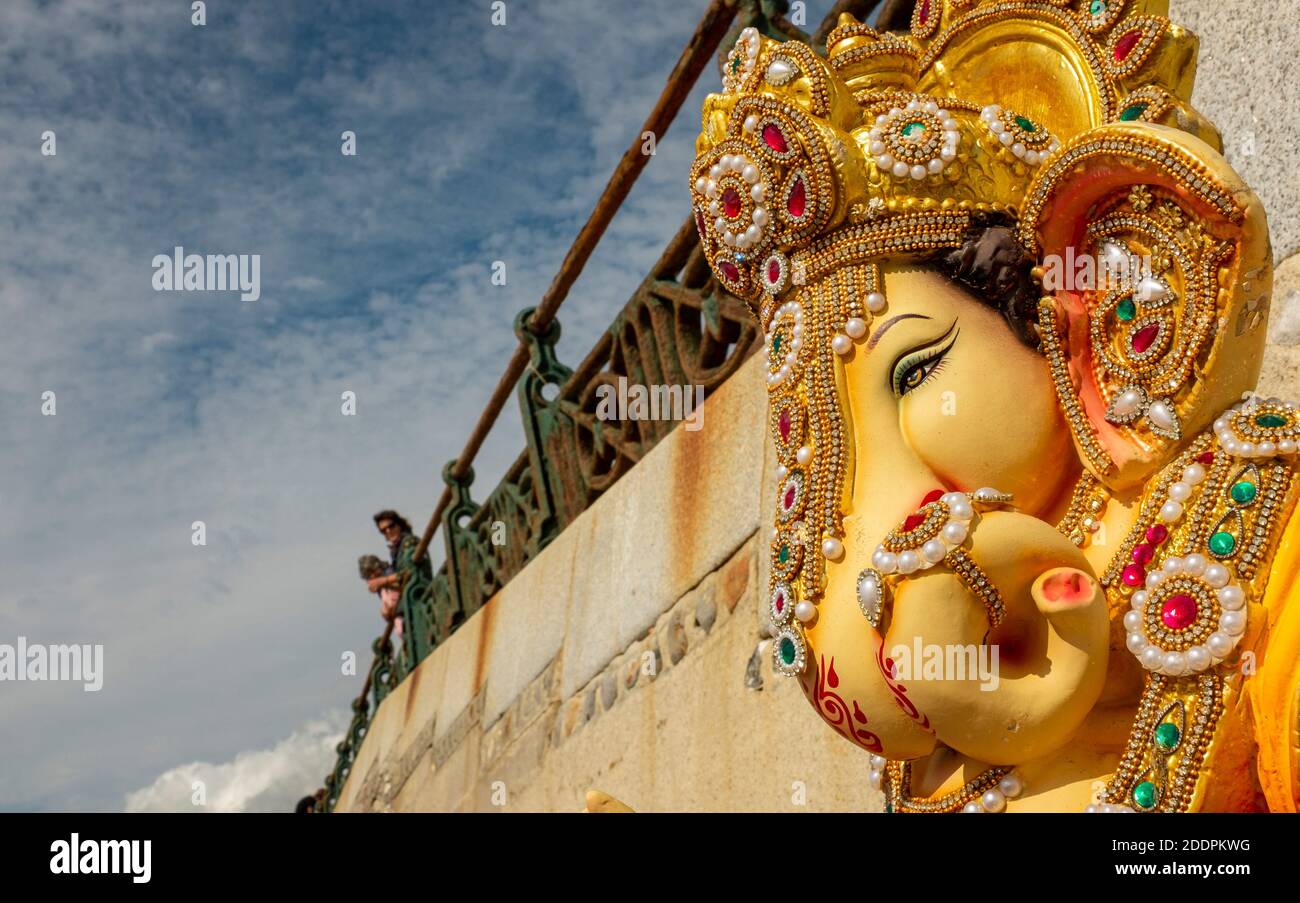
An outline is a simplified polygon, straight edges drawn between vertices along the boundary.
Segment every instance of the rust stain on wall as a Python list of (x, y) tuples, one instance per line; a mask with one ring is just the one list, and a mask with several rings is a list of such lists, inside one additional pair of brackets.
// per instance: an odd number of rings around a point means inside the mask
[(478, 631), (474, 677), (472, 687), (475, 694), (482, 690), (489, 652), (490, 640), (494, 629), (496, 608), (495, 595), (474, 615), (481, 620)]
[[(704, 482), (709, 471), (710, 443), (704, 440), (704, 429), (694, 432), (686, 431), (681, 423), (674, 430), (679, 440), (672, 449), (672, 480), (669, 485), (676, 521), (671, 532), (672, 553), (669, 565), (676, 576), (696, 574), (695, 560), (699, 537), (699, 522), (702, 515)], [(703, 405), (705, 409), (709, 408), (712, 398)], [(707, 423), (707, 409), (703, 415)]]
[(403, 724), (409, 723), (412, 705), (417, 696), (421, 674), (423, 673), (424, 665), (431, 660), (427, 658), (412, 671), (406, 681), (405, 694), (406, 692), (405, 705), (403, 711)]

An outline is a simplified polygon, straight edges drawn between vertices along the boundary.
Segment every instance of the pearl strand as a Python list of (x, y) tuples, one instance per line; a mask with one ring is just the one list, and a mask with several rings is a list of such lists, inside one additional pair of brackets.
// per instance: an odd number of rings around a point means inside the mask
[(1295, 439), (1288, 437), (1275, 442), (1267, 439), (1256, 442), (1239, 437), (1233, 428), (1233, 418), (1244, 410), (1253, 410), (1260, 406), (1285, 412), (1291, 418), (1300, 406), (1293, 402), (1285, 402), (1275, 397), (1266, 400), (1247, 392), (1250, 397), (1228, 410), (1214, 422), (1212, 427), (1221, 446), (1230, 455), (1246, 458), (1265, 458), (1277, 455), (1292, 455), (1300, 451), (1300, 446)]
[[(930, 568), (944, 559), (950, 550), (959, 546), (965, 541), (975, 512), (969, 496), (960, 492), (948, 492), (939, 499), (948, 508), (949, 518), (941, 529), (938, 536), (924, 543), (919, 549), (906, 549), (896, 554), (886, 550), (883, 544), (878, 545), (872, 556), (872, 566), (882, 575), (887, 576), (896, 573), (906, 576), (917, 571)], [(981, 501), (1001, 495), (996, 490), (985, 488), (977, 491), (976, 498)]]
[[(1024, 791), (1024, 781), (1015, 771), (1009, 771), (998, 780), (998, 785), (983, 792), (978, 799), (973, 799), (966, 803), (961, 811), (968, 814), (981, 813), (999, 813), (1005, 811), (1008, 800), (1020, 797)], [(885, 757), (873, 754), (870, 758), (871, 769), (868, 776), (869, 783), (875, 790), (882, 790), (884, 783), (884, 772), (888, 763)], [(965, 795), (971, 786), (980, 784), (990, 771), (986, 771), (955, 792), (957, 796)], [(906, 781), (899, 788), (901, 794), (907, 795)]]
[[(785, 353), (780, 366), (776, 371), (769, 374), (768, 381), (770, 387), (778, 386), (790, 378), (792, 369), (797, 361), (798, 354), (803, 342), (804, 313), (801, 306), (796, 301), (788, 301), (779, 307), (772, 318), (774, 326), (779, 318), (787, 314), (793, 318), (792, 336), (789, 350)], [(765, 336), (765, 344), (770, 357), (774, 331)]]
[(1000, 780), (997, 788), (993, 788), (983, 793), (978, 801), (973, 800), (963, 807), (962, 812), (966, 814), (985, 813), (999, 813), (1005, 811), (1008, 800), (1017, 798), (1023, 793), (1024, 787), (1023, 782), (1019, 775), (1013, 771), (1005, 776)]
[[(867, 331), (867, 323), (863, 318), (854, 316), (846, 320), (843, 333), (837, 333), (833, 338), (831, 344), (832, 349), (838, 356), (846, 356), (853, 350), (854, 342), (864, 337)], [(867, 295), (866, 304), (869, 311), (877, 313), (884, 309), (885, 301), (883, 294), (879, 292), (872, 292)]]

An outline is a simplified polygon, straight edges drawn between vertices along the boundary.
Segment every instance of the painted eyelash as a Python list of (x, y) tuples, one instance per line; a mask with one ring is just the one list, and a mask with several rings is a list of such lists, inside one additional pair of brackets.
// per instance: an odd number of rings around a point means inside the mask
[(908, 390), (909, 392), (914, 391), (922, 387), (943, 370), (947, 362), (945, 353), (928, 371), (920, 383)]
[[(944, 362), (944, 358), (951, 349), (960, 333), (958, 331), (941, 347), (915, 352), (896, 364), (893, 372), (892, 387), (895, 395), (901, 397), (909, 391), (913, 391), (924, 385), (941, 369)], [(938, 360), (926, 374), (922, 381), (909, 389), (905, 390), (902, 385), (903, 377), (919, 366)]]

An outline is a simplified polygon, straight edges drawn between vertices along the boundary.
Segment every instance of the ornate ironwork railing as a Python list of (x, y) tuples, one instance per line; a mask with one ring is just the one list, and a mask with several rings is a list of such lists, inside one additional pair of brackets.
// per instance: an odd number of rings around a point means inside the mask
[[(462, 454), (443, 468), (444, 491), (420, 543), (417, 566), (428, 569), (427, 545), (440, 527), (445, 545), (445, 562), (425, 580), (405, 582), (400, 605), (404, 626), (403, 648), (395, 654), (390, 644), (391, 624), (373, 645), (375, 657), (344, 739), (337, 745), (338, 761), (318, 795), (318, 811), (332, 811), (367, 732), (371, 715), (391, 689), (546, 547), (566, 527), (676, 426), (673, 421), (645, 419), (605, 420), (597, 416), (598, 388), (626, 379), (628, 385), (702, 387), (707, 399), (760, 344), (759, 330), (743, 303), (718, 286), (703, 255), (694, 221), (689, 217), (597, 344), (574, 370), (563, 365), (554, 352), (561, 330), (555, 312), (645, 162), (638, 138), (619, 166), (542, 303), (519, 313), (513, 325), (521, 343)], [(785, 18), (788, 0), (713, 0), (644, 128), (661, 137), (707, 62), (720, 47), (729, 48), (742, 28), (751, 24), (770, 36), (814, 41), (819, 47), (842, 11), (865, 17), (881, 0), (839, 0), (811, 39)], [(511, 390), (516, 396), (528, 444), (482, 504), (472, 500), (472, 459)]]
[(514, 329), (529, 344), (530, 364), (516, 391), (528, 445), (482, 505), (470, 496), (472, 476), (456, 479), (449, 464), (443, 471), (453, 499), (441, 519), (447, 557), (426, 594), (405, 593), (401, 603), (409, 640), (406, 654), (391, 672), (396, 682), (490, 598), (674, 427), (668, 420), (603, 420), (597, 417), (598, 387), (626, 379), (628, 385), (702, 386), (706, 398), (733, 373), (758, 344), (758, 331), (743, 304), (719, 288), (704, 260), (693, 223), (688, 220), (588, 357), (574, 371), (557, 361), (554, 348), (560, 333), (557, 321), (540, 337), (526, 327), (532, 308), (517, 316)]
[[(328, 812), (333, 809), (369, 727), (370, 717), (391, 687), (397, 685), (393, 682), (391, 646), (390, 639), (393, 627), (390, 623), (382, 635), (372, 643), (374, 658), (361, 693), (352, 703), (353, 718), (345, 735), (336, 747), (338, 756), (334, 770), (326, 776), (323, 788), (317, 793), (318, 811)], [(373, 692), (373, 709), (370, 697)]]

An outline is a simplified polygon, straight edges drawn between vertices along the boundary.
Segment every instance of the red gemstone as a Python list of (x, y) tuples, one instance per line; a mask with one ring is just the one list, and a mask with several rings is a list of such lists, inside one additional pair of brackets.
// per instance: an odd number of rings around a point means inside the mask
[(741, 209), (741, 199), (737, 191), (733, 188), (727, 188), (724, 192), (722, 198), (724, 213), (728, 219), (734, 219), (739, 216)]
[(1152, 560), (1154, 553), (1154, 547), (1148, 544), (1139, 544), (1134, 547), (1132, 554), (1132, 560), (1136, 565), (1146, 566)]
[(781, 411), (778, 420), (778, 429), (783, 443), (788, 442), (792, 427), (792, 419), (788, 408)]
[(1209, 466), (1213, 464), (1215, 457), (1214, 452), (1208, 451), (1201, 454), (1196, 457), (1196, 462), (1204, 466)]
[(787, 201), (787, 210), (792, 217), (801, 218), (804, 214), (806, 206), (806, 190), (803, 178), (797, 178), (791, 188)]
[(1194, 598), (1187, 594), (1178, 594), (1171, 597), (1164, 602), (1161, 612), (1161, 618), (1165, 626), (1173, 630), (1181, 630), (1191, 625), (1196, 619), (1198, 612), (1198, 607)]
[(1134, 334), (1131, 339), (1131, 346), (1134, 352), (1141, 354), (1148, 350), (1158, 336), (1161, 330), (1161, 324), (1157, 323), (1152, 323), (1143, 327)]
[(1162, 524), (1154, 524), (1146, 531), (1146, 541), (1153, 546), (1162, 544), (1168, 538), (1168, 529)]
[(706, 236), (706, 226), (704, 218), (701, 212), (697, 208), (695, 215), (695, 219), (698, 230), (702, 238)]
[(903, 524), (903, 532), (910, 532), (925, 523), (927, 516), (919, 512), (907, 516)]
[(740, 273), (735, 264), (726, 260), (719, 262), (719, 268), (726, 279), (731, 282), (735, 283), (739, 282), (740, 277)]
[(786, 492), (783, 501), (783, 505), (786, 510), (788, 510), (792, 508), (795, 502), (796, 496), (796, 490), (794, 486), (790, 486)]
[(923, 26), (927, 23), (931, 9), (930, 0), (922, 0), (920, 7), (918, 18), (918, 23)]
[(785, 598), (783, 593), (778, 592), (775, 599), (775, 609), (778, 614), (782, 612), (785, 604)]
[(770, 283), (774, 285), (780, 281), (781, 269), (780, 263), (776, 258), (772, 258), (768, 263), (767, 276)]
[(784, 135), (780, 128), (772, 123), (768, 123), (763, 128), (761, 133), (764, 143), (775, 152), (780, 154), (784, 154), (788, 152), (788, 144)]
[(1122, 580), (1125, 585), (1131, 587), (1136, 587), (1140, 586), (1144, 583), (1146, 575), (1144, 568), (1140, 565), (1136, 564), (1129, 564), (1124, 569), (1122, 573)]
[(1120, 37), (1115, 46), (1113, 53), (1115, 62), (1121, 62), (1129, 56), (1141, 39), (1143, 33), (1139, 30), (1133, 30)]
[(935, 489), (926, 494), (922, 501), (921, 506), (922, 507), (938, 500), (944, 495), (944, 491), (940, 489)]

